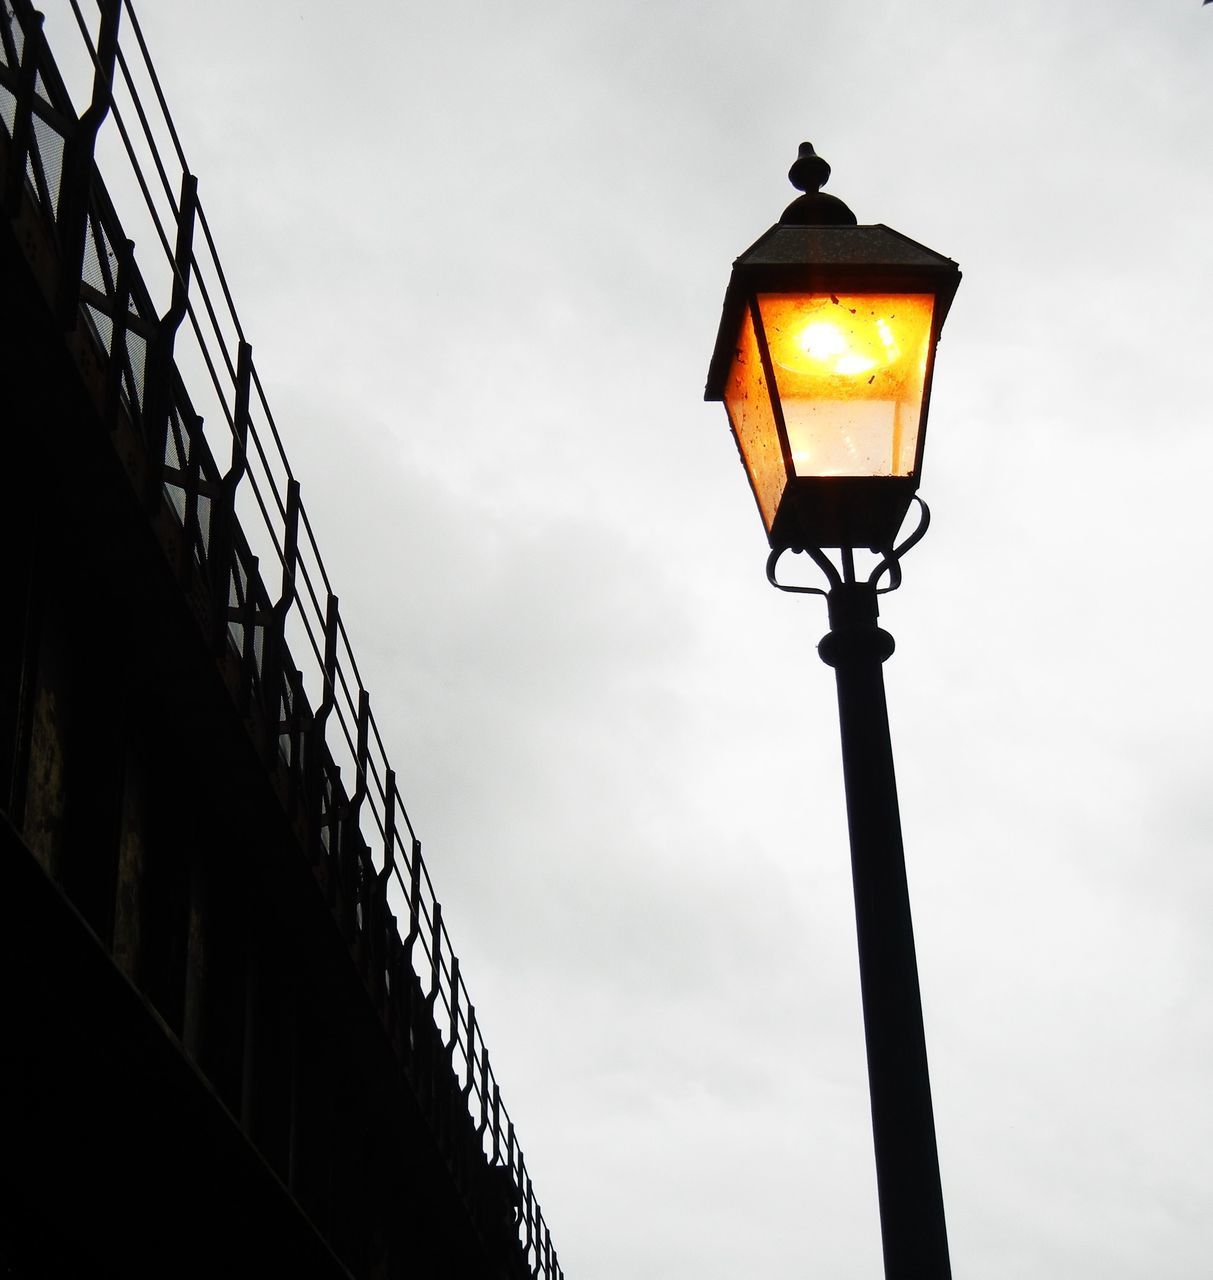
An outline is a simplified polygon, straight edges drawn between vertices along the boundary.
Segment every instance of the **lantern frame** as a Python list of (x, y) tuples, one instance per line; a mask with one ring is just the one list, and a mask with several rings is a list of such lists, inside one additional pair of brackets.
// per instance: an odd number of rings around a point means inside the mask
[[(857, 225), (845, 204), (823, 193), (812, 193), (794, 202), (778, 222), (735, 261), (723, 305), (722, 316), (705, 390), (705, 400), (723, 401), (747, 314), (755, 326), (770, 404), (769, 427), (778, 438), (767, 442), (768, 455), (782, 457), (784, 485), (767, 532), (772, 549), (813, 547), (890, 548), (919, 486), (936, 347), (961, 275), (956, 263), (882, 224)], [(932, 298), (932, 317), (924, 374), (913, 469), (907, 475), (798, 475), (794, 467), (782, 403), (759, 315), (759, 296), (772, 295), (914, 295)], [(759, 484), (746, 457), (737, 428), (730, 415), (730, 424), (760, 512)]]

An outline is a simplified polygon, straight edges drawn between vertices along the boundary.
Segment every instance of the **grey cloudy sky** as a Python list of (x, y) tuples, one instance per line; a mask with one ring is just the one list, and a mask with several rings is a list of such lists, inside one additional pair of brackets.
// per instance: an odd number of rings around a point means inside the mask
[[(1096, 3), (686, 2), (317, 3), (159, 0), (139, 11), (412, 815), (569, 1280), (879, 1275), (880, 1256), (833, 677), (815, 656), (825, 609), (766, 586), (764, 537), (720, 407), (700, 400), (730, 261), (779, 216), (797, 143), (808, 137), (835, 168), (831, 186), (865, 222), (883, 222), (957, 260), (965, 276), (940, 347), (923, 490), (936, 519), (883, 613), (899, 649), (886, 667), (954, 1271), (986, 1280), (1184, 1278), (1208, 1274), (1213, 1244), (1213, 890), (1208, 567), (1213, 365), (1213, 17), (1194, 0)], [(49, 34), (71, 33), (66, 0), (46, 0)]]

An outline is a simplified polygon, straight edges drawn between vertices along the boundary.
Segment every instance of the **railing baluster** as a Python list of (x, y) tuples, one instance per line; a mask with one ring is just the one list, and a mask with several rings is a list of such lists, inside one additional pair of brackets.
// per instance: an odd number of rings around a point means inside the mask
[(322, 795), (324, 759), (327, 754), (325, 737), (327, 721), (333, 709), (335, 698), (337, 644), (339, 631), (338, 597), (330, 593), (327, 597), (324, 632), (323, 683), (320, 705), (314, 713), (310, 728), (307, 755), (307, 770), (308, 774), (307, 799), (313, 828), (312, 837), (313, 859), (320, 860), (322, 856), (321, 833), (323, 824), (333, 819), (333, 805), (325, 812)]
[(212, 517), (211, 561), (214, 644), (216, 651), (222, 653), (227, 643), (231, 580), (234, 569), (236, 516), (235, 511), (236, 491), (247, 469), (247, 440), (250, 422), (249, 408), (252, 373), (252, 347), (242, 341), (238, 347), (237, 370), (233, 411), (233, 435), (229, 468), (221, 480), (218, 498)]
[(61, 326), (68, 330), (76, 325), (85, 248), (88, 203), (96, 136), (110, 109), (115, 64), (117, 56), (121, 0), (98, 0), (101, 13), (91, 102), (65, 143), (61, 173), (57, 215), (62, 259), (58, 306)]
[(396, 823), (396, 774), (390, 767), (386, 769), (384, 789), (385, 795), (384, 830), (383, 854), (384, 864), (381, 882), (385, 892), (390, 875), (395, 863)]
[(441, 974), (441, 955), (442, 911), (441, 904), (436, 901), (433, 903), (431, 949), (430, 959), (431, 967), (431, 985), (427, 997), (427, 1003), (433, 1008), (439, 995)]
[(388, 767), (385, 774), (384, 808), (383, 868), (371, 881), (367, 904), (372, 973), (377, 996), (383, 998), (390, 951), (390, 932), (395, 930), (394, 918), (387, 905), (387, 888), (394, 865), (396, 832), (396, 784), (394, 771)]
[(156, 510), (161, 499), (165, 453), (171, 408), (171, 384), (174, 372), (173, 356), (176, 334), (187, 312), (189, 286), (192, 262), (192, 242), (197, 204), (197, 179), (193, 174), (183, 173), (181, 185), (173, 266), (173, 280), (170, 305), (158, 323), (149, 354), (145, 387), (144, 418), (149, 457), (148, 491), (146, 497), (150, 510)]
[(449, 1026), (449, 1040), (446, 1047), (449, 1055), (453, 1056), (455, 1050), (459, 1042), (459, 1018), (460, 1002), (459, 979), (459, 958), (453, 954), (451, 964), (451, 992)]
[(300, 510), (300, 485), (292, 478), (288, 483), (280, 592), (279, 597), (270, 610), (263, 641), (262, 684), (263, 703), (273, 729), (272, 751), (276, 753), (282, 727), (282, 708), (289, 699), (285, 679), (285, 630), (286, 618), (294, 601)]
[[(526, 1170), (525, 1160), (519, 1151), (516, 1167), (517, 1184), (522, 1194), (523, 1208), (523, 1220), (526, 1229), (525, 1238), (522, 1242), (529, 1269), (531, 1267), (531, 1257), (534, 1237), (533, 1216), (534, 1207), (533, 1200), (533, 1188)], [(509, 1143), (512, 1167), (514, 1167), (514, 1128), (511, 1120), (509, 1128)]]
[(465, 1053), (466, 1080), (461, 1090), (462, 1095), (466, 1103), (470, 1096), (475, 1084), (476, 1049), (477, 1029), (475, 1007), (469, 1000), (467, 1017), (468, 1037)]
[(489, 1058), (488, 1051), (482, 1040), (481, 1044), (480, 1065), (481, 1080), (479, 1093), (480, 1107), (479, 1124), (477, 1128), (477, 1136), (483, 1148), (483, 1138), (488, 1126), (489, 1106)]

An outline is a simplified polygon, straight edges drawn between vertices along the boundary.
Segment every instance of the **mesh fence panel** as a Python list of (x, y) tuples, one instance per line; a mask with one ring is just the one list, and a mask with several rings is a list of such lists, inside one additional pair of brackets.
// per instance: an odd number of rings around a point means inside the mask
[(24, 31), (21, 25), (14, 20), (14, 15), (7, 4), (1, 4), (0, 9), (0, 20), (7, 22), (11, 36), (14, 52), (13, 66), (19, 63), (23, 56), (25, 43)]
[(143, 390), (145, 382), (147, 359), (147, 342), (141, 335), (127, 330), (126, 342), (130, 365), (131, 378), (127, 380), (128, 406), (134, 409), (136, 418), (141, 412), (143, 407)]
[[(112, 254), (102, 235), (102, 241), (98, 241), (98, 228), (94, 219), (90, 218), (87, 223), (84, 255), (82, 269), (83, 281), (98, 291), (106, 294), (110, 292), (106, 273), (103, 269), (101, 259), (103, 254)], [(114, 264), (110, 261), (110, 274), (112, 278)]]
[(62, 173), (64, 139), (55, 129), (35, 114), (32, 121), (34, 144), (50, 200), (50, 214), (56, 211)]
[(200, 493), (198, 497), (197, 515), (199, 527), (199, 535), (204, 559), (208, 559), (211, 545), (211, 523), (212, 501), (206, 493)]
[(169, 430), (166, 438), (165, 465), (176, 470), (184, 470), (187, 464), (188, 453), (184, 440), (184, 426), (179, 412), (175, 407), (170, 414)]
[(104, 312), (92, 305), (86, 305), (84, 309), (85, 318), (99, 350), (103, 353), (109, 353), (112, 345), (113, 327), (111, 318)]

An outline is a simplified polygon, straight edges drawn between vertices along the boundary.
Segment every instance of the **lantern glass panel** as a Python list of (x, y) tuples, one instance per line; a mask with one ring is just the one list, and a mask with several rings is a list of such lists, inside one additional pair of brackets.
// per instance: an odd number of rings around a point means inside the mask
[(751, 314), (747, 307), (738, 337), (736, 351), (724, 391), (724, 399), (729, 419), (766, 528), (770, 533), (787, 481), (786, 467), (776, 427), (769, 389), (763, 367)]
[(796, 476), (909, 476), (915, 471), (933, 319), (932, 294), (845, 294), (759, 294), (758, 303), (791, 451)]

